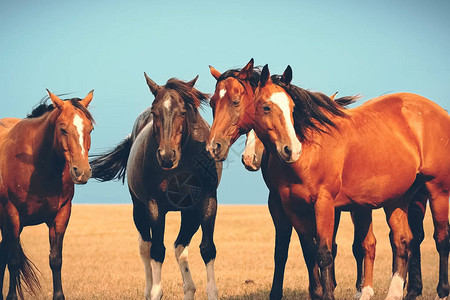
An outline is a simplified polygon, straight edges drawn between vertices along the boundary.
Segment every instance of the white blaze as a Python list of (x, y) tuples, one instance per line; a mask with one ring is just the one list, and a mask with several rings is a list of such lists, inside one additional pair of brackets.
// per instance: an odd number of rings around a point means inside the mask
[(83, 156), (85, 151), (84, 146), (84, 141), (83, 130), (84, 126), (83, 123), (83, 119), (77, 114), (76, 114), (73, 120), (73, 123), (77, 130), (77, 132), (79, 136), (79, 143), (81, 147), (81, 153)]
[(227, 92), (226, 89), (221, 89), (219, 92), (220, 99), (222, 99), (226, 93)]
[(252, 129), (249, 133), (247, 137), (246, 144), (244, 151), (243, 156), (248, 157), (248, 156), (253, 157), (253, 156), (255, 153), (255, 146), (256, 148), (255, 141), (256, 139), (254, 130)]
[(280, 108), (283, 113), (283, 117), (285, 121), (286, 127), (291, 144), (292, 150), (293, 155), (297, 156), (300, 155), (301, 150), (302, 146), (296, 135), (295, 131), (291, 117), (292, 112), (290, 110), (289, 103), (289, 99), (284, 92), (278, 92), (273, 94), (272, 94), (269, 100)]

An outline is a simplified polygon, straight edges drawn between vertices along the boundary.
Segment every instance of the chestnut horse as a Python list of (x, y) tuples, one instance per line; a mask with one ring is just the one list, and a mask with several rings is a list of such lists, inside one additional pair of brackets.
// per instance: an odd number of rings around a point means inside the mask
[(31, 293), (35, 293), (40, 286), (33, 265), (24, 254), (20, 242), (20, 234), (24, 226), (46, 223), (49, 228), (50, 252), (49, 259), (53, 277), (53, 299), (64, 299), (61, 281), (62, 249), (64, 235), (69, 220), (74, 192), (74, 184), (85, 184), (92, 174), (88, 159), (88, 152), (90, 148), (90, 134), (93, 128), (93, 118), (87, 108), (93, 97), (93, 90), (83, 99), (76, 98), (63, 100), (47, 90), (53, 105), (40, 104), (26, 119), (6, 118), (0, 120), (0, 222), (2, 241), (0, 245), (0, 287), (3, 286), (4, 273), (7, 264), (10, 274), (10, 283), (7, 299), (23, 298), (22, 281)]
[(131, 135), (112, 151), (96, 158), (91, 163), (93, 170), (93, 177), (102, 181), (127, 178), (128, 185), (133, 204), (133, 216), (136, 227), (140, 234), (139, 245), (140, 254), (145, 268), (146, 280), (145, 299), (158, 300), (162, 298), (161, 277), (161, 269), (165, 256), (164, 236), (165, 216), (168, 211), (181, 211), (181, 225), (179, 234), (174, 245), (176, 258), (183, 278), (185, 299), (193, 299), (196, 288), (191, 275), (188, 263), (188, 246), (193, 236), (201, 225), (203, 235), (200, 250), (207, 272), (207, 284), (206, 289), (208, 300), (217, 299), (217, 290), (214, 273), (214, 263), (216, 252), (213, 236), (217, 206), (216, 190), (220, 179), (222, 163), (215, 163), (205, 150), (205, 143), (209, 133), (209, 125), (200, 115), (198, 110), (201, 104), (205, 102), (208, 96), (193, 88), (198, 77), (189, 82), (171, 79), (163, 86), (159, 86), (145, 74), (147, 83), (155, 98), (152, 106), (148, 108), (137, 118)]
[[(345, 111), (323, 94), (311, 92), (292, 85), (292, 71), (289, 65), (282, 76), (270, 76), (267, 64), (262, 71), (259, 86), (255, 93), (255, 132), (274, 157), (285, 164), (277, 164), (278, 168), (272, 170), (273, 178), (277, 183), (284, 210), (296, 230), (302, 207), (308, 206), (314, 209), (318, 244), (318, 260), (325, 299), (334, 299), (334, 288), (332, 280), (332, 248), (335, 208), (352, 210), (357, 216), (361, 209), (384, 208), (391, 231), (390, 235), (393, 252), (393, 275), (387, 299), (402, 299), (410, 252), (410, 243), (413, 237), (408, 222), (408, 205), (412, 198), (419, 197), (418, 201), (429, 198), (435, 230), (434, 236), (440, 259), (439, 283), (437, 288), (438, 298), (448, 297), (448, 258), (449, 248), (448, 215), (450, 179), (450, 163), (447, 146), (450, 136), (450, 118), (446, 111), (431, 101), (418, 95), (407, 93), (385, 95), (367, 102), (359, 107)], [(365, 227), (371, 226), (371, 222), (366, 222)]]
[[(259, 69), (253, 67), (253, 59), (242, 69), (231, 69), (222, 74), (210, 65), (211, 74), (217, 81), (215, 92), (210, 103), (213, 110), (214, 120), (210, 136), (210, 141), (208, 147), (212, 156), (224, 161), (228, 152), (228, 148), (241, 134), (246, 132), (253, 121), (251, 111), (254, 106), (253, 101), (254, 92), (260, 77)], [(269, 155), (263, 155), (264, 147), (252, 130), (247, 135), (246, 148), (243, 155), (243, 162), (248, 170), (255, 171), (261, 166), (264, 180), (270, 191), (268, 202), (269, 208), (276, 231), (275, 252), (274, 258), (275, 262), (275, 267), (270, 295), (270, 299), (281, 299), (285, 265), (292, 231), (292, 226), (284, 212), (276, 188), (271, 184), (268, 171), (271, 167), (268, 163), (273, 164), (274, 160), (269, 159)], [(299, 235), (309, 276), (309, 291), (312, 298), (316, 299), (321, 297), (322, 293), (317, 265), (314, 259), (317, 251), (314, 240), (314, 232), (310, 231), (312, 220), (308, 217), (304, 223), (304, 233)], [(336, 100), (339, 105), (345, 106), (355, 101), (356, 97), (343, 97)], [(340, 214), (337, 212), (336, 223), (338, 223)], [(333, 252), (336, 254), (336, 244)], [(354, 243), (358, 244), (356, 238)]]

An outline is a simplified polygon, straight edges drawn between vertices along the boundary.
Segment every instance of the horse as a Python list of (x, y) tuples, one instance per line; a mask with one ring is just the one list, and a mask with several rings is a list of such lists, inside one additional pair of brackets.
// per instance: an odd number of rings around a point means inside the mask
[[(376, 239), (373, 233), (373, 228), (371, 225), (367, 234), (369, 236), (364, 246), (363, 244), (364, 240), (358, 230), (355, 230), (354, 241), (352, 249), (357, 265), (357, 274), (356, 285), (357, 292), (354, 298), (363, 300), (368, 299), (374, 295), (373, 288), (373, 271), (375, 252)], [(260, 139), (256, 135), (253, 129), (247, 133), (244, 151), (242, 155), (242, 162), (245, 168), (252, 172), (258, 171), (261, 167), (262, 161), (268, 161), (262, 157), (266, 156), (264, 145)], [(335, 100), (340, 106), (345, 107), (358, 99), (358, 96), (354, 97), (344, 97)], [(340, 211), (337, 210), (335, 216), (335, 232), (333, 244), (333, 258), (335, 258), (337, 251), (337, 246), (335, 242), (335, 237), (340, 219)], [(355, 228), (360, 223), (361, 218), (372, 219), (371, 215), (355, 215), (350, 211)], [(421, 212), (422, 221), (425, 212), (422, 210), (414, 210), (418, 212), (414, 215), (413, 220), (417, 219), (417, 214)], [(421, 276), (416, 276), (417, 281), (421, 291)], [(423, 223), (413, 221), (410, 223), (417, 223), (416, 227), (422, 225), (422, 233), (423, 231)], [(420, 270), (420, 250), (418, 256), (419, 272)], [(338, 92), (329, 97), (333, 101)], [(425, 205), (417, 206), (425, 209)], [(410, 270), (415, 268), (410, 266)], [(411, 203), (410, 208), (414, 205)]]
[(53, 278), (53, 299), (64, 299), (61, 280), (62, 252), (63, 240), (71, 212), (72, 199), (74, 195), (74, 184), (85, 184), (91, 176), (88, 154), (91, 142), (90, 137), (94, 122), (92, 115), (87, 108), (93, 97), (93, 90), (83, 99), (75, 98), (64, 100), (47, 90), (52, 105), (46, 105), (46, 98), (25, 119), (11, 118), (0, 119), (0, 226), (2, 234), (2, 241), (0, 245), (0, 287), (3, 286), (5, 269), (7, 264), (10, 275), (10, 281), (7, 299), (23, 298), (23, 284), (34, 296), (40, 288), (36, 267), (24, 254), (20, 241), (20, 233), (25, 226), (46, 223), (49, 229), (50, 251), (49, 260)]
[[(244, 68), (228, 70), (222, 74), (210, 65), (211, 75), (217, 80), (215, 92), (211, 99), (210, 104), (213, 110), (214, 120), (208, 143), (208, 149), (212, 156), (220, 160), (225, 160), (232, 143), (242, 134), (248, 131), (253, 121), (252, 112), (254, 91), (260, 79), (260, 69), (253, 67), (254, 62), (252, 58)], [(247, 133), (246, 147), (242, 159), (246, 168), (251, 171), (256, 171), (261, 166), (264, 180), (270, 191), (268, 202), (269, 209), (276, 231), (275, 252), (274, 256), (275, 267), (270, 295), (270, 299), (281, 299), (285, 267), (292, 229), (292, 226), (282, 208), (278, 193), (267, 175), (273, 161), (269, 159), (269, 155), (263, 155), (264, 147), (252, 130)], [(299, 235), (309, 276), (309, 291), (311, 298), (316, 299), (321, 298), (322, 292), (317, 265), (314, 258), (316, 251), (313, 233), (309, 231), (311, 220), (305, 220), (304, 225), (305, 232)], [(339, 105), (345, 106), (355, 101), (356, 97), (343, 97), (336, 100)], [(359, 287), (362, 275), (358, 268), (358, 275), (357, 286)], [(340, 213), (336, 215), (336, 229), (339, 222)], [(337, 247), (334, 243), (333, 254), (336, 255)], [(356, 237), (354, 245), (358, 244)]]
[[(357, 214), (361, 211), (383, 207), (391, 231), (390, 238), (393, 251), (393, 275), (386, 299), (402, 299), (408, 260), (411, 254), (410, 245), (413, 235), (408, 223), (408, 206), (411, 200), (421, 202), (425, 197), (429, 199), (435, 229), (434, 237), (440, 258), (438, 291), (438, 298), (446, 298), (449, 292), (448, 277), (448, 257), (449, 249), (448, 214), (450, 178), (450, 162), (447, 151), (447, 145), (450, 138), (450, 118), (446, 111), (433, 102), (421, 96), (409, 93), (398, 93), (375, 98), (358, 107), (345, 111), (323, 94), (302, 89), (292, 84), (292, 69), (288, 66), (282, 76), (270, 76), (267, 64), (262, 70), (260, 82), (255, 94), (255, 132), (269, 151), (281, 162), (272, 173), (278, 184), (283, 206), (295, 228), (299, 218), (299, 207), (308, 206), (314, 208), (318, 245), (318, 259), (325, 299), (334, 299), (331, 269), (332, 265), (332, 246), (335, 208), (352, 210)], [(372, 223), (359, 224), (366, 231)]]
[(136, 120), (131, 134), (112, 151), (94, 158), (91, 162), (93, 170), (93, 178), (103, 181), (126, 178), (133, 205), (133, 219), (139, 234), (139, 252), (144, 265), (146, 278), (145, 299), (157, 300), (162, 298), (161, 275), (161, 267), (165, 257), (165, 247), (163, 242), (165, 221), (165, 216), (168, 211), (181, 211), (181, 227), (174, 245), (176, 258), (183, 278), (185, 299), (193, 299), (196, 288), (191, 275), (188, 263), (188, 247), (193, 236), (201, 225), (203, 235), (200, 247), (200, 252), (206, 267), (207, 279), (206, 291), (208, 299), (217, 299), (217, 291), (214, 272), (214, 263), (216, 252), (213, 236), (217, 206), (217, 188), (221, 177), (222, 163), (216, 163), (205, 150), (205, 143), (209, 133), (209, 125), (201, 116), (198, 110), (201, 105), (207, 101), (208, 96), (194, 88), (198, 76), (188, 82), (172, 78), (163, 86), (158, 85), (144, 73), (148, 87), (155, 98), (151, 106), (143, 111)]

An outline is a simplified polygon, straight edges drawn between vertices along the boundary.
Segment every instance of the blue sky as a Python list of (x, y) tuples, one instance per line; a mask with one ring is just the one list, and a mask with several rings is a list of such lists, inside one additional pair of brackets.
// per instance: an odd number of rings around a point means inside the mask
[[(29, 1), (12, 1), (0, 0), (0, 85), (2, 106), (0, 117), (24, 117), (45, 93), (46, 87), (55, 93), (72, 92), (71, 97), (84, 97), (91, 89), (95, 89), (91, 110), (97, 122), (92, 138), (91, 153), (98, 153), (114, 147), (130, 132), (136, 116), (154, 101), (143, 77), (144, 70), (157, 84), (163, 84), (171, 77), (189, 80), (198, 75), (197, 88), (210, 94), (214, 91), (215, 81), (209, 73), (208, 64), (222, 72), (233, 67), (242, 67), (253, 57), (257, 65), (269, 64), (272, 74), (281, 73), (289, 63), (293, 69), (293, 84), (331, 94), (339, 90), (339, 95), (358, 94), (363, 96), (362, 102), (385, 93), (406, 91), (420, 94), (436, 102), (446, 109), (450, 109), (450, 1), (242, 1)], [(244, 141), (238, 139), (225, 165), (218, 196), (221, 204), (266, 203), (268, 193), (260, 173), (250, 173), (239, 163)], [(92, 180), (86, 185), (77, 187), (74, 203), (130, 203), (127, 187), (118, 182), (99, 183)], [(209, 106), (201, 114), (211, 123), (212, 115)]]

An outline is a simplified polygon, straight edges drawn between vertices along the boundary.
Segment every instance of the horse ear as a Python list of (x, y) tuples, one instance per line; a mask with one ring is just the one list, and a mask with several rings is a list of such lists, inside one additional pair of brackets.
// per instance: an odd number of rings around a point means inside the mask
[(92, 100), (93, 98), (93, 94), (94, 90), (91, 90), (88, 94), (84, 99), (80, 101), (82, 105), (86, 107), (87, 108), (89, 104)]
[(332, 99), (330, 100), (334, 100), (336, 96), (338, 93), (339, 92), (336, 92), (328, 98)]
[(261, 73), (260, 82), (260, 87), (266, 86), (265, 85), (270, 77), (270, 73), (269, 71), (268, 64), (266, 64), (263, 68)]
[(217, 80), (218, 80), (218, 79), (221, 75), (221, 73), (213, 67), (210, 64), (209, 66), (211, 75)]
[(64, 104), (63, 99), (62, 101), (59, 97), (52, 93), (47, 89), (46, 89), (50, 98), (52, 102), (56, 108), (61, 110), (63, 108)]
[(146, 79), (147, 85), (149, 86), (150, 90), (155, 97), (156, 97), (157, 94), (160, 88), (161, 87), (154, 82), (154, 81), (149, 78), (145, 72), (144, 71), (144, 75)]
[(252, 77), (253, 72), (254, 60), (252, 57), (251, 59), (244, 68), (242, 68), (238, 75), (238, 78), (242, 80), (247, 80)]
[(192, 88), (194, 87), (196, 82), (198, 79), (199, 75), (198, 74), (195, 78), (188, 82), (186, 84)]
[(281, 83), (282, 81), (285, 85), (289, 85), (292, 79), (292, 68), (288, 65), (281, 78)]

